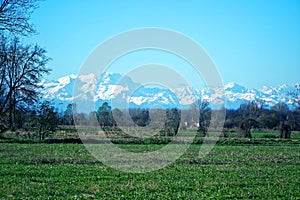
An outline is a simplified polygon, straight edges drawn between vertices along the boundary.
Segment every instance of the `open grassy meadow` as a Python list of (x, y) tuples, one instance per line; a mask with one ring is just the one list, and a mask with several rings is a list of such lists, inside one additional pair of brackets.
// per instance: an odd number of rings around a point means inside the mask
[[(247, 199), (251, 198), (258, 199), (300, 199), (300, 140), (297, 134), (292, 136), (293, 139), (283, 140), (270, 138), (238, 139), (221, 139), (206, 158), (199, 159), (198, 154), (201, 144), (196, 142), (190, 146), (183, 156), (174, 163), (165, 168), (152, 172), (136, 174), (121, 172), (106, 166), (92, 157), (83, 144), (54, 144), (34, 142), (23, 143), (15, 141), (0, 140), (0, 199)], [(143, 144), (125, 143), (119, 142), (118, 146), (134, 152), (152, 151), (166, 145), (151, 143)], [(257, 137), (260, 133), (254, 133)]]

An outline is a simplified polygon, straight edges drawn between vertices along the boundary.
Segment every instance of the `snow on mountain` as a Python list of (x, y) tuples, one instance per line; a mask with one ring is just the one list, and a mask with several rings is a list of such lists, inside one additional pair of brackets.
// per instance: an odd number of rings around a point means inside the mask
[(260, 89), (249, 89), (234, 82), (226, 84), (223, 89), (217, 92), (210, 89), (204, 88), (201, 90), (194, 90), (189, 87), (170, 88), (170, 89), (154, 87), (145, 87), (137, 83), (133, 82), (131, 78), (118, 73), (105, 73), (98, 77), (94, 74), (81, 75), (77, 76), (73, 74), (69, 76), (62, 77), (55, 81), (42, 81), (41, 83), (44, 87), (42, 93), (44, 99), (50, 100), (63, 109), (75, 99), (79, 99), (83, 100), (87, 99), (91, 99), (98, 105), (105, 101), (110, 101), (119, 100), (135, 107), (151, 107), (159, 105), (164, 108), (188, 106), (195, 102), (198, 98), (206, 99), (210, 101), (219, 102), (225, 101), (226, 107), (230, 109), (236, 109), (243, 103), (254, 100), (263, 100), (266, 106), (272, 106), (279, 102), (284, 102), (291, 105), (291, 101), (286, 97), (288, 92), (295, 88), (287, 85), (282, 85), (278, 87), (274, 87), (264, 86)]
[(265, 86), (261, 89), (258, 91), (260, 92), (258, 96), (261, 100), (265, 101), (265, 104), (271, 106), (272, 106), (279, 102), (283, 102), (289, 104), (287, 105), (291, 105), (292, 104), (291, 100), (287, 98), (287, 95), (289, 92), (294, 90), (294, 87), (284, 84), (277, 87), (271, 87)]
[(247, 88), (244, 87), (236, 83), (232, 82), (230, 83), (229, 83), (225, 85), (224, 86), (224, 90), (227, 91), (231, 91), (237, 93), (243, 93), (248, 90), (247, 89)]
[(226, 106), (229, 108), (238, 108), (240, 104), (245, 103), (248, 101), (252, 101), (252, 100), (256, 99), (257, 93), (257, 91), (252, 89), (253, 90), (247, 89), (247, 88), (236, 83), (232, 83), (234, 82), (227, 84), (224, 87), (224, 98), (226, 101)]
[(263, 86), (263, 87), (260, 91), (264, 94), (268, 95), (272, 95), (273, 91), (273, 89), (269, 87), (265, 86)]
[(42, 91), (43, 97), (46, 99), (55, 99), (59, 100), (66, 101), (72, 100), (72, 92), (74, 82), (77, 77), (76, 75), (72, 74), (72, 75), (59, 78), (57, 81), (50, 82), (48, 81), (43, 81), (42, 85), (44, 86), (45, 90)]
[(94, 101), (96, 101), (100, 99), (104, 100), (108, 100), (114, 98), (115, 98), (124, 91), (128, 91), (129, 90), (127, 86), (117, 85), (100, 85), (97, 91), (95, 96)]
[(173, 92), (178, 95), (179, 103), (182, 105), (189, 105), (195, 102), (196, 102), (196, 98), (198, 98), (199, 94), (197, 94), (197, 91), (192, 91), (194, 90), (190, 87), (181, 87), (170, 90)]

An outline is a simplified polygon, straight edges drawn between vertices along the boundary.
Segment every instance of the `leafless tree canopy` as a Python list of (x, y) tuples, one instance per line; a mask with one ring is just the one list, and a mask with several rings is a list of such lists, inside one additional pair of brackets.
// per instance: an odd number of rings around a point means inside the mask
[(200, 100), (198, 101), (199, 109), (199, 113), (200, 111), (199, 118), (199, 127), (198, 131), (201, 131), (204, 135), (208, 137), (208, 130), (210, 118), (210, 116), (209, 101), (207, 100)]
[(259, 123), (255, 120), (250, 118), (246, 118), (248, 119), (244, 119), (241, 123), (240, 126), (241, 132), (241, 136), (245, 138), (252, 138), (251, 133), (251, 128)]
[(37, 4), (38, 0), (0, 0), (0, 31), (7, 31), (14, 34), (24, 35), (25, 36), (30, 34), (35, 33), (35, 30), (32, 24), (31, 25), (29, 21), (31, 15), (33, 11), (37, 6)]
[(9, 40), (2, 35), (0, 41), (0, 117), (5, 115), (9, 115), (10, 121), (9, 123), (12, 123), (13, 114), (15, 109), (28, 106), (34, 101), (35, 101), (39, 92), (39, 88), (41, 88), (40, 82), (44, 74), (50, 72), (46, 65), (50, 59), (45, 55), (46, 51), (38, 46), (36, 45), (22, 45), (17, 38)]
[(296, 106), (297, 109), (300, 110), (300, 84), (296, 84), (295, 87), (295, 89), (294, 90), (289, 92), (288, 95), (288, 96), (292, 102), (294, 106)]

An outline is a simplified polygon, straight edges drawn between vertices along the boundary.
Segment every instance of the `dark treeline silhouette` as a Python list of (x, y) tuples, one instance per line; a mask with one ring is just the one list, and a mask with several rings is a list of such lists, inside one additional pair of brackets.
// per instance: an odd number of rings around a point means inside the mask
[[(97, 110), (90, 113), (72, 113), (76, 108), (76, 104), (69, 104), (66, 108), (64, 112), (60, 113), (47, 101), (38, 103), (27, 110), (19, 109), (14, 110), (14, 126), (13, 130), (8, 127), (9, 123), (2, 123), (1, 128), (2, 132), (6, 130), (15, 131), (22, 131), (26, 132), (29, 138), (34, 138), (44, 139), (51, 136), (59, 126), (89, 126), (98, 127), (108, 131), (120, 130), (124, 126), (135, 128), (140, 127), (160, 128), (164, 136), (173, 136), (177, 134), (179, 128), (183, 130), (188, 129), (193, 130), (197, 130), (205, 136), (209, 136), (208, 129), (211, 120), (211, 110), (208, 102), (199, 103), (199, 108), (193, 106), (189, 109), (179, 110), (175, 108), (171, 109), (147, 109), (133, 108), (128, 110), (115, 108), (113, 109), (107, 103), (103, 103)], [(300, 113), (298, 109), (290, 110), (288, 106), (283, 103), (278, 103), (269, 109), (262, 107), (258, 101), (253, 101), (241, 105), (237, 110), (226, 110), (226, 117), (223, 132), (233, 131), (238, 133), (240, 137), (251, 138), (251, 129), (278, 131), (278, 137), (283, 138), (290, 138), (291, 131), (300, 131)]]
[(42, 140), (51, 135), (55, 132), (60, 122), (60, 117), (54, 106), (48, 101), (41, 101), (36, 103), (29, 108), (17, 108), (13, 110), (13, 123), (10, 122), (11, 118), (8, 113), (8, 115), (1, 116), (0, 134), (6, 132), (6, 131), (13, 132), (17, 135), (21, 133), (26, 133), (26, 138), (37, 138)]
[[(203, 133), (203, 136), (208, 136), (208, 128), (211, 120), (211, 110), (207, 101), (199, 102), (199, 108), (193, 106), (189, 109), (178, 110), (177, 108), (162, 110), (164, 109), (147, 109), (133, 108), (128, 110), (128, 111), (115, 108), (114, 110), (105, 102), (97, 111), (87, 114), (80, 113), (75, 115), (76, 121), (81, 122), (77, 125), (88, 126), (99, 126), (102, 128), (111, 128), (121, 126), (129, 126), (134, 127), (138, 126), (142, 127), (149, 126), (154, 128), (160, 124), (160, 128), (164, 131), (164, 135), (169, 136), (176, 135), (179, 128), (184, 130), (185, 129), (197, 130)], [(299, 109), (290, 110), (288, 106), (284, 103), (279, 103), (270, 108), (264, 108), (261, 101), (253, 101), (240, 105), (239, 109), (226, 109), (226, 117), (223, 131), (233, 131), (238, 133), (240, 137), (251, 138), (251, 129), (278, 131), (279, 135), (278, 136), (282, 138), (289, 138), (292, 130), (296, 131), (300, 131), (300, 114)], [(74, 121), (70, 115), (74, 115), (70, 112), (71, 103), (61, 117), (60, 124), (63, 125), (74, 125)], [(217, 112), (224, 112), (224, 110), (214, 111)], [(209, 127), (213, 129), (215, 127)]]
[(143, 109), (138, 108), (134, 109), (129, 109), (129, 114), (134, 123), (139, 126), (144, 127), (148, 125), (149, 125), (149, 124), (151, 120), (149, 114), (149, 110), (147, 109)]
[[(164, 110), (162, 109), (151, 109), (151, 114), (152, 118), (151, 120), (150, 113), (150, 109), (140, 108), (120, 109), (117, 108), (113, 109), (105, 102), (99, 107), (97, 111), (94, 111), (88, 114), (78, 113), (74, 114), (70, 112), (70, 108), (77, 105), (72, 104), (68, 105), (66, 111), (61, 115), (62, 117), (60, 121), (62, 125), (70, 125), (74, 125), (74, 123), (79, 126), (100, 126), (104, 130), (110, 132), (114, 130), (120, 130), (119, 127), (144, 127), (148, 126), (151, 128), (156, 129), (160, 127), (164, 132), (165, 136), (177, 135), (180, 124), (180, 110), (176, 109), (176, 108)], [(73, 115), (74, 119), (71, 124), (70, 123), (70, 114)]]
[(227, 110), (225, 123), (224, 128), (228, 130), (240, 130), (241, 136), (251, 138), (250, 129), (254, 128), (262, 130), (277, 130), (280, 132), (279, 137), (284, 138), (289, 138), (292, 130), (300, 131), (300, 114), (299, 109), (289, 109), (288, 105), (284, 103), (278, 103), (268, 109), (263, 107), (261, 102), (257, 101), (252, 101), (241, 105), (239, 109), (235, 110)]

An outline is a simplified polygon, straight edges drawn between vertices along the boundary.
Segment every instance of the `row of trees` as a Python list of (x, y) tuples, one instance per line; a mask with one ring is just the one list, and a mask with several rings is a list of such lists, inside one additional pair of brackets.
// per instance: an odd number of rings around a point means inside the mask
[[(142, 127), (150, 125), (154, 128), (162, 127), (167, 135), (173, 135), (177, 134), (178, 128), (197, 128), (207, 137), (211, 113), (208, 101), (199, 102), (199, 108), (195, 105), (189, 109), (180, 111), (176, 109), (165, 110), (159, 109), (154, 110), (142, 109), (130, 109), (128, 112), (117, 109), (112, 109), (106, 102), (96, 111), (86, 114), (81, 113), (73, 115), (74, 105), (70, 104), (63, 114), (59, 114), (49, 102), (40, 100), (41, 98), (42, 85), (40, 83), (44, 75), (50, 73), (50, 69), (46, 66), (51, 59), (47, 57), (45, 49), (37, 45), (27, 44), (25, 45), (21, 42), (23, 37), (37, 33), (30, 21), (31, 14), (38, 5), (38, 0), (0, 0), (0, 132), (7, 130), (15, 131), (19, 129), (27, 131), (29, 133), (36, 132), (41, 140), (55, 130), (58, 125), (74, 125), (75, 120), (83, 125), (101, 126), (103, 128), (121, 126), (140, 126)], [(266, 108), (263, 101), (254, 101), (241, 105), (239, 109), (235, 110), (226, 110), (226, 119), (224, 129), (235, 129), (241, 131), (244, 137), (251, 137), (250, 131), (252, 127), (263, 129), (278, 129), (280, 133), (280, 137), (286, 138), (290, 136), (291, 130), (300, 130), (299, 122), (300, 118), (299, 110), (300, 106), (300, 86), (298, 85), (287, 95), (293, 103), (296, 109), (292, 110), (284, 103), (279, 103), (269, 109)]]
[[(204, 136), (208, 136), (208, 128), (211, 120), (211, 112), (208, 101), (201, 103), (199, 108), (193, 107), (187, 110), (170, 109), (166, 110), (160, 109), (141, 109), (137, 108), (128, 110), (112, 109), (107, 103), (103, 103), (97, 110), (88, 114), (72, 112), (77, 109), (75, 104), (69, 104), (64, 112), (60, 113), (49, 102), (45, 101), (44, 102), (36, 103), (29, 110), (16, 109), (14, 113), (14, 128), (9, 130), (21, 130), (33, 135), (38, 136), (41, 140), (54, 132), (59, 125), (75, 126), (75, 124), (83, 126), (97, 126), (109, 131), (116, 130), (122, 126), (133, 127), (140, 127), (151, 126), (150, 128), (155, 129), (160, 128), (167, 136), (176, 135), (179, 127), (182, 129), (198, 129)], [(269, 109), (264, 108), (259, 106), (259, 102), (253, 101), (242, 105), (239, 109), (233, 110), (226, 110), (227, 114), (224, 126), (225, 130), (237, 131), (244, 137), (251, 137), (250, 131), (252, 128), (269, 130), (277, 130), (282, 138), (289, 138), (292, 130), (296, 130), (300, 131), (300, 112), (297, 110), (290, 110), (288, 106), (283, 103), (279, 103)]]
[[(120, 126), (139, 126), (143, 127), (148, 125), (152, 128), (161, 128), (165, 131), (166, 135), (176, 135), (179, 126), (183, 129), (197, 129), (205, 135), (203, 136), (208, 136), (208, 128), (211, 120), (211, 110), (208, 101), (199, 102), (199, 107), (193, 106), (188, 110), (166, 109), (168, 110), (158, 109), (138, 109), (140, 108), (125, 110), (113, 109), (105, 102), (98, 110), (87, 115), (82, 113), (74, 115), (79, 125), (84, 125), (101, 126), (101, 128), (110, 128)], [(289, 138), (292, 130), (296, 130), (300, 131), (300, 113), (299, 109), (290, 110), (288, 106), (284, 103), (279, 103), (270, 108), (265, 108), (262, 101), (251, 101), (240, 106), (239, 109), (233, 110), (226, 110), (226, 117), (224, 126), (224, 130), (240, 132), (242, 137), (251, 137), (250, 129), (254, 128), (264, 130), (278, 130), (281, 138)], [(72, 109), (73, 105), (70, 104), (60, 120), (61, 124), (70, 125), (75, 125), (73, 120), (71, 124), (69, 119), (72, 119)], [(224, 112), (224, 110), (214, 111), (217, 112)]]
[(82, 113), (72, 113), (73, 110), (76, 110), (76, 104), (69, 104), (65, 112), (61, 115), (61, 119), (60, 121), (61, 125), (75, 125), (75, 121), (77, 125), (94, 126), (100, 126), (104, 130), (112, 131), (116, 128), (118, 131), (118, 126), (131, 127), (145, 127), (150, 125), (150, 128), (157, 129), (157, 128), (164, 129), (166, 135), (176, 135), (178, 131), (180, 123), (180, 111), (174, 108), (165, 110), (161, 109), (157, 109), (151, 110), (147, 109), (133, 108), (128, 110), (113, 109), (105, 102), (99, 107), (97, 111), (93, 111), (87, 115)]
[(299, 95), (299, 88), (296, 87), (296, 90), (291, 93), (293, 96), (292, 100), (294, 101), (295, 109), (290, 110), (288, 105), (284, 103), (278, 103), (270, 108), (268, 109), (264, 107), (263, 101), (252, 101), (248, 103), (241, 105), (238, 110), (228, 110), (225, 123), (225, 128), (231, 129), (239, 127), (242, 136), (246, 137), (251, 138), (251, 134), (250, 132), (251, 128), (264, 129), (268, 129), (279, 130), (279, 138), (290, 138), (291, 130), (300, 130), (300, 109), (297, 99)]

